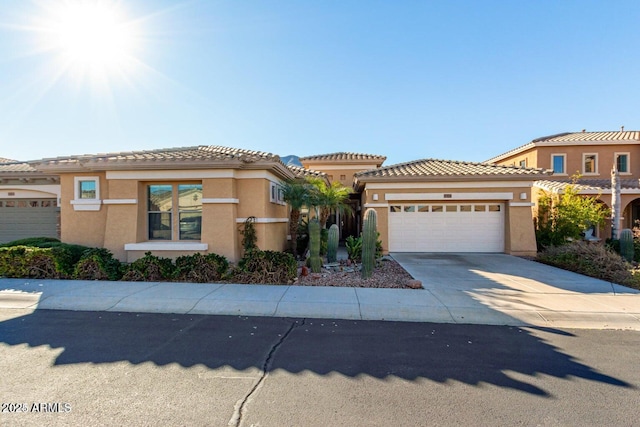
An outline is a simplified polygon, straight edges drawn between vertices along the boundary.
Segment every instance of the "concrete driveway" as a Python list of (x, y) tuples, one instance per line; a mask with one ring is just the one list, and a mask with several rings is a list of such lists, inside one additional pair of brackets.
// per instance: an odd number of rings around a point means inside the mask
[(519, 320), (524, 324), (554, 327), (633, 329), (638, 331), (640, 324), (640, 291), (603, 281), (524, 259), (503, 254), (467, 253), (393, 253), (392, 257), (417, 279), (422, 281), (425, 290), (446, 307), (454, 321), (462, 323), (505, 324), (517, 324)]

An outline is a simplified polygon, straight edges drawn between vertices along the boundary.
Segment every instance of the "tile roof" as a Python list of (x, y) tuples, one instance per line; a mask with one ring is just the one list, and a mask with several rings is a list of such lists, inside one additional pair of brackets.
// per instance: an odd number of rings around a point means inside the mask
[(484, 177), (512, 177), (516, 176), (529, 177), (533, 177), (547, 175), (547, 171), (540, 169), (493, 165), (493, 164), (443, 160), (435, 159), (424, 159), (415, 161), (393, 165), (367, 171), (359, 172), (355, 174), (356, 178), (361, 180), (364, 178), (412, 178), (437, 177), (441, 178)]
[(189, 147), (182, 147), (152, 150), (146, 150), (126, 152), (109, 153), (105, 153), (90, 155), (82, 155), (42, 159), (39, 163), (52, 164), (70, 162), (97, 163), (139, 162), (154, 161), (203, 161), (226, 160), (238, 160), (249, 163), (261, 160), (274, 161), (279, 161), (279, 157), (275, 154), (257, 151), (246, 150), (220, 146), (193, 146)]
[[(580, 179), (576, 184), (576, 189), (580, 192), (587, 194), (597, 194), (603, 192), (611, 192), (611, 179)], [(558, 180), (539, 180), (534, 183), (535, 186), (551, 192), (560, 192), (573, 182), (571, 179), (562, 179)], [(640, 184), (639, 180), (633, 179), (620, 179), (621, 189), (623, 190), (640, 190)]]
[(328, 177), (326, 173), (313, 170), (289, 164), (286, 164), (287, 168), (298, 178), (305, 178), (309, 177), (316, 178), (324, 178)]
[(332, 153), (300, 157), (300, 161), (373, 161), (382, 163), (386, 160), (386, 156), (359, 153), (347, 152), (336, 152)]
[(14, 162), (0, 162), (0, 174), (7, 173), (37, 173), (36, 169), (26, 162), (12, 161)]
[(17, 160), (9, 159), (0, 157), (0, 163), (13, 163), (18, 162)]
[(614, 131), (592, 132), (581, 131), (583, 132), (566, 132), (537, 138), (526, 144), (520, 146), (487, 160), (487, 164), (497, 162), (512, 155), (525, 151), (539, 145), (553, 144), (554, 145), (574, 145), (587, 144), (591, 145), (600, 143), (604, 144), (627, 143), (640, 143), (640, 131)]
[(533, 140), (532, 142), (565, 142), (569, 143), (576, 142), (608, 142), (631, 141), (635, 141), (640, 142), (640, 131), (616, 131), (594, 132), (590, 132), (582, 131), (584, 132), (564, 133), (544, 137)]

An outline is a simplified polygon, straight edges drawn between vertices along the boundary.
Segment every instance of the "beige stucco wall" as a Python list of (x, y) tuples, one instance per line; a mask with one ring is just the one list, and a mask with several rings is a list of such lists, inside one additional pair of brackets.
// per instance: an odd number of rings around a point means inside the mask
[(328, 179), (331, 183), (338, 182), (345, 187), (352, 188), (353, 182), (354, 174), (358, 172), (369, 170), (378, 168), (375, 163), (361, 163), (355, 162), (351, 163), (347, 162), (342, 163), (337, 162), (300, 161), (305, 168), (313, 170), (327, 174)]
[[(530, 256), (537, 254), (531, 202), (531, 181), (511, 182), (507, 185), (494, 181), (485, 183), (471, 181), (466, 188), (464, 183), (430, 183), (431, 188), (414, 188), (420, 183), (412, 182), (406, 183), (407, 187), (403, 188), (383, 189), (377, 188), (365, 189), (363, 196), (363, 213), (370, 207), (376, 210), (378, 217), (378, 229), (383, 245), (383, 252), (388, 254), (388, 244), (389, 238), (388, 219), (389, 205), (415, 202), (422, 196), (426, 195), (433, 200), (437, 200), (443, 203), (477, 202), (488, 203), (503, 203), (505, 207), (505, 252), (513, 255)], [(386, 199), (389, 194), (407, 194), (403, 198), (391, 201)], [(505, 193), (511, 197), (481, 198), (489, 194)]]
[(74, 176), (98, 176), (100, 179), (101, 198), (105, 198), (109, 196), (104, 173), (88, 173), (86, 174), (64, 174), (60, 175), (61, 195), (60, 209), (61, 215), (61, 238), (62, 242), (84, 245), (92, 247), (103, 247), (106, 228), (105, 226), (107, 217), (106, 210), (103, 205), (98, 211), (76, 211), (71, 203), (74, 198)]
[(549, 179), (556, 177), (564, 178), (577, 174), (583, 174), (583, 154), (598, 154), (597, 173), (584, 175), (584, 178), (599, 179), (609, 179), (616, 152), (620, 154), (629, 153), (630, 173), (621, 173), (622, 179), (640, 179), (640, 168), (633, 167), (640, 159), (640, 145), (634, 144), (609, 144), (604, 145), (557, 146), (538, 146), (501, 160), (496, 164), (507, 165), (518, 165), (520, 160), (527, 159), (527, 167), (534, 167), (546, 169), (552, 169), (551, 158), (552, 154), (565, 154), (566, 173), (562, 175), (554, 174)]
[[(257, 218), (258, 245), (261, 249), (282, 250), (286, 247), (288, 209), (285, 204), (270, 202), (270, 182), (278, 182), (275, 178), (267, 180), (264, 176), (255, 178), (221, 177), (194, 180), (190, 179), (180, 180), (106, 179), (106, 173), (73, 174), (61, 174), (61, 205), (62, 241), (96, 247), (106, 247), (120, 260), (130, 262), (144, 255), (145, 250), (135, 250), (125, 251), (125, 244), (148, 242), (147, 220), (147, 186), (151, 184), (171, 184), (202, 183), (202, 196), (205, 201), (202, 206), (203, 215), (201, 240), (195, 243), (206, 243), (209, 251), (225, 256), (233, 263), (241, 257), (241, 237), (239, 220), (251, 216)], [(75, 176), (100, 176), (100, 197), (103, 202), (97, 211), (76, 211), (70, 201), (74, 198), (74, 180)], [(151, 251), (160, 256), (169, 257), (191, 254), (198, 251), (173, 250), (167, 244), (167, 250)], [(178, 215), (173, 215), (174, 228), (178, 222)], [(157, 243), (168, 242), (153, 240)]]

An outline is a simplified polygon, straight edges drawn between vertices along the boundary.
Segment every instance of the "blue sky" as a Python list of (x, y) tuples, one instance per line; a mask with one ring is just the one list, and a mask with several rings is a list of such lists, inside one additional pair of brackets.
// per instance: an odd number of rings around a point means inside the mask
[[(400, 1), (201, 1), (135, 0), (115, 2), (123, 21), (135, 36), (135, 46), (129, 52), (129, 66), (104, 71), (101, 78), (59, 66), (61, 46), (51, 46), (47, 27), (57, 18), (54, 1), (3, 0), (0, 4), (0, 156), (24, 160), (66, 155), (201, 145), (221, 145), (301, 156), (339, 151), (350, 151), (387, 155), (386, 165), (423, 158), (482, 161), (543, 135), (579, 130), (639, 130), (640, 92), (640, 1)], [(57, 3), (85, 2), (93, 0), (65, 0)], [(116, 1), (94, 0), (105, 5)]]

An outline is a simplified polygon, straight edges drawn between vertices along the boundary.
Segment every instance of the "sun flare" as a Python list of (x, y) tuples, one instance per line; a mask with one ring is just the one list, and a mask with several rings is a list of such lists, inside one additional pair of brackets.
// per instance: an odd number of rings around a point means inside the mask
[(107, 80), (118, 75), (123, 76), (132, 73), (137, 63), (135, 56), (137, 45), (136, 28), (132, 22), (128, 21), (119, 4), (113, 0), (66, 0), (49, 5), (47, 18), (41, 32), (45, 49), (53, 53), (60, 69), (66, 74), (70, 74), (77, 79), (87, 79), (94, 83)]

